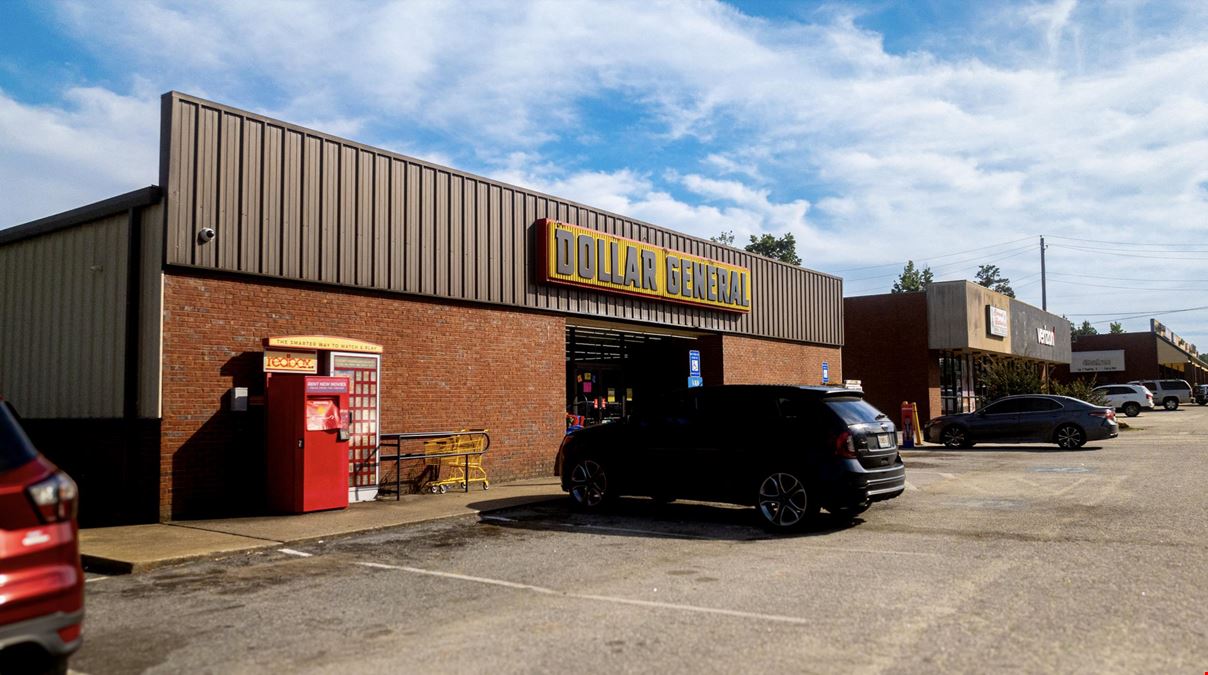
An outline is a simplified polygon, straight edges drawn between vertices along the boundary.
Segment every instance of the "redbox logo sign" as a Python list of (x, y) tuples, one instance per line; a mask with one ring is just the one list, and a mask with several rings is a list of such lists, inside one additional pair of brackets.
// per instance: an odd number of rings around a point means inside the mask
[(318, 361), (316, 352), (308, 352), (265, 350), (264, 355), (264, 372), (271, 372), (317, 373), (317, 367)]

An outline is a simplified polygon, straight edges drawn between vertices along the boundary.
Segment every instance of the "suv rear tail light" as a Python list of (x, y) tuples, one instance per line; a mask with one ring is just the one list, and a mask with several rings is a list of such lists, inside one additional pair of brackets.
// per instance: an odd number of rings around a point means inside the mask
[(49, 478), (27, 488), (27, 493), (34, 504), (42, 521), (49, 524), (73, 519), (76, 515), (78, 500), (78, 491), (75, 482), (63, 472), (58, 472)]
[(843, 431), (836, 437), (835, 446), (835, 455), (846, 458), (856, 458), (855, 446), (853, 437), (850, 431)]

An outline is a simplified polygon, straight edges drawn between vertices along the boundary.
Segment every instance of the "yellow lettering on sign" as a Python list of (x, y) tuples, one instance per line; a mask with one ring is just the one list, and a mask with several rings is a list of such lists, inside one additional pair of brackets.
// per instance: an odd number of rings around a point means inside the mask
[(286, 336), (270, 337), (265, 339), (265, 346), (270, 347), (296, 348), (305, 349), (360, 352), (369, 353), (383, 353), (382, 345), (352, 339), (336, 337), (310, 335), (312, 336)]
[(751, 310), (751, 274), (749, 269), (575, 226), (547, 219), (540, 223), (543, 230), (540, 236), (544, 252), (544, 281), (551, 282), (741, 312)]
[(276, 350), (266, 350), (264, 353), (263, 364), (265, 372), (288, 372), (317, 373), (318, 367), (317, 352), (280, 351)]

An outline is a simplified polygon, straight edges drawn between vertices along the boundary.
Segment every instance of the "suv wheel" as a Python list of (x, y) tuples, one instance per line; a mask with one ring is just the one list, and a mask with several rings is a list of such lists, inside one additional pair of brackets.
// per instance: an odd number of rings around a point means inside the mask
[(1163, 405), (1166, 410), (1170, 410), (1172, 411), (1178, 409), (1179, 402), (1177, 398), (1169, 397), (1163, 400)]
[(570, 470), (570, 497), (576, 506), (586, 509), (596, 509), (614, 496), (610, 490), (606, 471), (598, 461), (588, 458), (577, 460)]
[(795, 473), (783, 472), (773, 472), (765, 477), (760, 484), (756, 506), (763, 525), (773, 531), (790, 531), (801, 526), (817, 513), (819, 508), (808, 495), (805, 485)]
[(1067, 424), (1058, 428), (1055, 433), (1055, 440), (1059, 447), (1066, 449), (1074, 449), (1082, 446), (1086, 441), (1085, 433), (1078, 427), (1071, 424)]
[(941, 441), (947, 448), (970, 448), (974, 444), (970, 442), (966, 430), (962, 427), (954, 425), (945, 428), (941, 434)]
[(1138, 415), (1141, 409), (1139, 404), (1135, 402), (1127, 402), (1121, 407), (1126, 416), (1130, 417), (1134, 417)]

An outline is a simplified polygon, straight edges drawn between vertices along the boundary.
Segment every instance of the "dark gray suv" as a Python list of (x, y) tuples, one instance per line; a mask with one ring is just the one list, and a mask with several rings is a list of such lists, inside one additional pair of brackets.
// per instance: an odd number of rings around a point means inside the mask
[(774, 531), (788, 531), (805, 524), (822, 508), (844, 517), (862, 513), (873, 502), (898, 497), (905, 488), (905, 468), (898, 453), (896, 429), (886, 416), (864, 400), (862, 392), (830, 387), (731, 385), (688, 389), (671, 395), (651, 408), (620, 422), (581, 429), (565, 437), (557, 454), (556, 469), (575, 506), (587, 510), (597, 509), (619, 495), (649, 496), (664, 502), (678, 498), (755, 505), (761, 524)]

